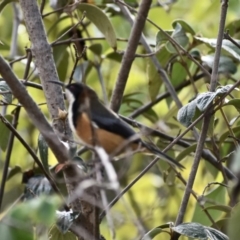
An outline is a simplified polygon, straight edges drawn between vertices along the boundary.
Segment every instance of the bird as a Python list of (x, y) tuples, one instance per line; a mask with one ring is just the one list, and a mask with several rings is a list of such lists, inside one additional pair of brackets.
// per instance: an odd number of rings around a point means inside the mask
[(141, 149), (144, 151), (155, 155), (161, 159), (166, 161), (173, 166), (183, 169), (184, 167), (178, 162), (163, 152), (151, 143), (142, 140), (131, 127), (114, 112), (103, 104), (94, 90), (85, 84), (80, 82), (65, 85), (59, 81), (50, 81), (60, 85), (65, 86), (65, 92), (68, 102), (68, 117), (70, 128), (77, 136), (82, 144), (88, 147), (93, 148), (97, 145), (102, 147), (106, 152), (108, 154), (113, 154), (122, 146), (127, 142), (127, 147), (124, 149), (130, 149), (133, 151)]

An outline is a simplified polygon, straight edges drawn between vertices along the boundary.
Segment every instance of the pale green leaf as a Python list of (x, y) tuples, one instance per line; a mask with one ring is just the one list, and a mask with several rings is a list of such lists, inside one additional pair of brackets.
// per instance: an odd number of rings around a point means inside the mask
[(84, 12), (86, 13), (86, 17), (99, 29), (106, 38), (106, 39), (109, 44), (113, 49), (117, 49), (117, 44), (116, 35), (113, 27), (109, 19), (103, 11), (99, 8), (91, 4), (90, 4), (83, 3), (79, 4), (77, 8), (83, 13)]

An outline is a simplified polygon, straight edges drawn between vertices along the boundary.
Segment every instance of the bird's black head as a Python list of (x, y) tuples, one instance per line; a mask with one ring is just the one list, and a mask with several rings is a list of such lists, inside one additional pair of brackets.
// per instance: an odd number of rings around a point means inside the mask
[(94, 90), (93, 90), (89, 87), (83, 83), (73, 83), (66, 85), (64, 85), (64, 83), (56, 81), (48, 81), (63, 86), (65, 86), (67, 99), (71, 102), (71, 103), (75, 101), (75, 100), (80, 103), (85, 101), (86, 98), (92, 99), (96, 99), (98, 98), (97, 95)]
[(73, 83), (71, 84), (70, 84), (65, 87), (66, 89), (66, 94), (68, 90), (71, 93), (75, 99), (77, 99), (82, 95), (83, 95), (86, 90), (87, 87), (85, 87), (87, 86), (81, 83)]

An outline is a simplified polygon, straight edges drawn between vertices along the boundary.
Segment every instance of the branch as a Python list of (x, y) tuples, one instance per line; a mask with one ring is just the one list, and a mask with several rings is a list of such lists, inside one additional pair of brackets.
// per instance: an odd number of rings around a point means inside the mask
[[(204, 145), (210, 121), (212, 115), (210, 110), (210, 112), (204, 117), (203, 121), (202, 130), (199, 139), (194, 160), (190, 174), (180, 208), (179, 213), (176, 220), (175, 225), (179, 225), (183, 222), (183, 218), (186, 211), (191, 191), (193, 187), (194, 181), (196, 176)], [(216, 86), (217, 82), (218, 70), (219, 62), (221, 51), (222, 42), (224, 34), (224, 29), (227, 12), (228, 1), (227, 0), (223, 0), (222, 3), (221, 16), (220, 20), (219, 31), (217, 41), (217, 45), (216, 49), (215, 56), (212, 73), (211, 78), (211, 82), (210, 89), (211, 91), (215, 91)], [(174, 234), (173, 238), (174, 240), (179, 238), (178, 234)]]
[[(49, 113), (52, 119), (56, 119), (58, 116), (58, 108), (65, 109), (64, 105), (64, 101), (62, 93), (62, 89), (59, 85), (50, 83), (49, 81), (59, 81), (57, 72), (52, 53), (51, 47), (48, 43), (41, 16), (38, 6), (36, 1), (28, 0), (20, 0), (19, 2), (21, 6), (26, 26), (32, 46), (31, 48), (33, 55), (35, 58), (35, 62), (41, 82), (43, 88), (47, 103)], [(61, 133), (64, 132), (64, 125), (59, 121), (54, 121), (54, 129)], [(69, 126), (66, 126), (66, 139), (72, 139), (72, 135)]]
[[(51, 119), (58, 119), (58, 109), (65, 110), (64, 101), (61, 86), (49, 82), (59, 81), (56, 68), (53, 57), (51, 47), (48, 43), (41, 15), (36, 1), (28, 0), (19, 0), (22, 9), (26, 26), (32, 46), (31, 48), (42, 85)], [(28, 113), (34, 124), (40, 131), (59, 162), (63, 163), (68, 160), (68, 154), (65, 148), (56, 135), (40, 111), (36, 107), (36, 105), (28, 95), (26, 91), (20, 83), (15, 86), (11, 83), (9, 85), (13, 92), (13, 93), (19, 100)], [(98, 219), (96, 215), (97, 211), (96, 207), (88, 202), (81, 201), (81, 199), (76, 199), (71, 205), (74, 211), (77, 211), (82, 213), (81, 219), (77, 219), (78, 226), (84, 228), (87, 234), (92, 234), (96, 240), (99, 236), (99, 229), (96, 223)], [(78, 184), (77, 179), (81, 178), (80, 173), (69, 168), (65, 168), (64, 173), (65, 179), (68, 191), (70, 197), (75, 194)], [(74, 145), (71, 132), (68, 124), (66, 125), (60, 121), (54, 121), (55, 125), (53, 126), (56, 132), (60, 133), (59, 135), (64, 132), (71, 145)], [(89, 239), (78, 231), (79, 233), (77, 237), (84, 240)], [(29, 103), (22, 100), (28, 96), (32, 106), (28, 106)], [(94, 194), (90, 195), (95, 198)], [(41, 118), (43, 122), (38, 120)], [(82, 220), (84, 216), (86, 220)]]
[[(181, 108), (182, 106), (182, 105), (169, 79), (167, 74), (159, 62), (156, 56), (152, 56), (151, 59), (154, 65), (165, 85), (172, 98), (175, 102), (178, 108)], [(123, 13), (126, 17), (130, 23), (132, 26), (133, 24), (133, 19), (131, 14), (127, 7), (126, 8), (120, 0), (117, 0), (117, 3)], [(145, 38), (144, 34), (142, 34), (141, 37), (140, 41), (148, 54), (152, 52), (150, 47)]]
[(147, 16), (149, 10), (151, 5), (152, 0), (142, 0), (139, 9), (136, 19), (133, 25), (126, 51), (123, 57), (121, 67), (119, 72), (117, 81), (115, 85), (111, 99), (110, 107), (117, 113), (120, 107), (123, 94), (127, 81), (128, 77), (133, 61), (135, 57), (135, 54), (138, 44)]
[(12, 71), (10, 67), (4, 59), (0, 55), (0, 73), (11, 89), (13, 95), (17, 98), (28, 114), (29, 117), (33, 123), (39, 130), (44, 137), (49, 146), (52, 150), (55, 156), (59, 162), (63, 163), (68, 160), (68, 154), (66, 149), (64, 145), (60, 141), (58, 137), (54, 132), (52, 128), (40, 110), (37, 105), (29, 95), (24, 86), (20, 83), (15, 75)]

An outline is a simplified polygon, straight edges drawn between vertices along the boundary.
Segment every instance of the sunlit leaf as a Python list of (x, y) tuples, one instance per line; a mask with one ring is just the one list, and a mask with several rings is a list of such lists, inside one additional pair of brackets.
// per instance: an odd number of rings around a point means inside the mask
[(196, 143), (194, 144), (193, 144), (182, 151), (180, 152), (176, 158), (177, 161), (180, 161), (184, 158), (188, 156), (191, 156), (189, 155), (193, 152), (195, 152), (197, 145), (197, 143)]
[(226, 205), (217, 204), (215, 205), (209, 206), (203, 209), (207, 210), (211, 210), (209, 209), (216, 210), (217, 210), (228, 213), (231, 212), (232, 208)]
[(109, 19), (101, 9), (91, 4), (88, 4), (82, 3), (78, 5), (78, 9), (83, 13), (84, 12), (86, 12), (86, 17), (101, 31), (106, 38), (107, 41), (112, 48), (115, 49), (117, 48), (117, 44), (116, 35), (113, 27)]
[[(178, 44), (184, 48), (188, 45), (189, 41), (189, 40), (184, 29), (180, 23), (178, 22), (175, 23), (173, 34), (172, 32), (171, 37), (171, 38), (177, 42)], [(176, 48), (175, 50), (174, 44), (171, 43), (171, 41), (169, 41), (166, 43), (166, 47), (170, 53), (177, 53)]]
[(17, 0), (4, 0), (0, 2), (0, 14), (6, 6), (8, 4), (13, 2), (17, 2)]
[(12, 208), (10, 213), (8, 214), (14, 219), (16, 216), (20, 219), (33, 222), (34, 223), (41, 223), (47, 226), (53, 224), (55, 219), (56, 219), (56, 211), (59, 206), (60, 206), (61, 202), (60, 198), (57, 196), (41, 196), (41, 197), (33, 199), (15, 206), (16, 207)]
[(93, 44), (87, 48), (95, 54), (99, 56), (101, 56), (102, 52), (102, 45), (98, 43), (94, 43), (96, 44)]
[(170, 226), (170, 225), (168, 222), (167, 224), (163, 224), (159, 226), (152, 229), (144, 235), (141, 239), (142, 240), (148, 240), (149, 238), (152, 239), (156, 236), (160, 234), (163, 230), (164, 229), (169, 228)]
[[(169, 37), (165, 35), (163, 31), (162, 30), (158, 31), (158, 32), (156, 36), (156, 50), (158, 50), (165, 44), (169, 41)], [(171, 34), (174, 32), (172, 31), (165, 31), (167, 34), (171, 36)]]
[(232, 213), (231, 218), (230, 218), (228, 223), (227, 230), (229, 237), (232, 240), (239, 240), (240, 232), (239, 224), (238, 224), (240, 221), (240, 204), (238, 204), (233, 208)]
[[(225, 131), (220, 137), (219, 140), (219, 144), (222, 144), (230, 134), (229, 130)], [(237, 127), (233, 127), (232, 130), (236, 136), (237, 135), (240, 133), (240, 126), (235, 126)]]
[(14, 166), (13, 168), (9, 168), (8, 172), (7, 179), (8, 180), (15, 176), (17, 174), (22, 172), (22, 170), (20, 166)]
[[(230, 41), (226, 39), (225, 38), (222, 42), (222, 48), (232, 55), (234, 57), (239, 60), (240, 60), (240, 49), (234, 44)], [(208, 44), (212, 47), (216, 48), (217, 43), (217, 39), (213, 39), (200, 37), (194, 37), (198, 40), (204, 43)], [(240, 44), (240, 40), (234, 39), (238, 44)]]
[(30, 222), (22, 222), (22, 219), (15, 218), (14, 220), (17, 221), (21, 220), (20, 221), (21, 224), (14, 224), (10, 225), (9, 223), (11, 223), (11, 219), (10, 219), (6, 217), (3, 221), (0, 221), (0, 227), (1, 239), (6, 240), (16, 240), (20, 239), (29, 240), (35, 240), (33, 228), (29, 223)]
[(186, 78), (187, 77), (187, 73), (186, 70), (180, 62), (175, 62), (172, 67), (171, 72), (171, 82), (173, 85), (175, 87), (182, 83)]
[(155, 99), (158, 94), (160, 88), (162, 84), (162, 80), (160, 75), (155, 66), (152, 62), (151, 59), (148, 59), (147, 62), (147, 68), (146, 73), (147, 71), (148, 86), (149, 94), (151, 98), (152, 101), (155, 100)]
[(236, 98), (235, 99), (231, 99), (227, 102), (222, 105), (225, 106), (230, 106), (228, 105), (234, 106), (239, 113), (240, 113), (240, 99)]
[[(206, 202), (203, 198), (202, 203), (203, 207), (205, 208), (213, 205), (212, 202), (214, 202), (219, 205), (224, 205), (228, 204), (227, 201), (226, 196), (227, 192), (226, 188), (222, 186), (219, 186), (211, 190), (204, 195), (204, 198), (206, 198)], [(212, 224), (212, 223), (206, 215), (202, 208), (200, 207), (198, 203), (196, 203), (195, 206), (194, 213), (193, 211), (193, 216), (191, 220), (192, 222), (196, 222), (206, 225), (204, 224), (208, 225)], [(208, 211), (212, 218), (216, 221), (221, 217), (223, 213), (221, 211), (217, 211), (212, 209), (209, 209)]]
[(232, 36), (237, 33), (239, 32), (240, 26), (240, 20), (238, 19), (230, 22), (228, 22), (230, 23), (225, 26), (225, 30), (228, 31), (229, 35)]
[(183, 19), (178, 19), (176, 20), (172, 23), (173, 28), (174, 27), (175, 28), (177, 24), (180, 24), (185, 31), (186, 32), (192, 34), (190, 35), (195, 35), (195, 32), (192, 28), (187, 22), (182, 20)]
[(140, 239), (142, 240), (147, 240), (152, 239), (156, 236), (160, 234), (162, 231), (162, 229), (158, 227), (155, 228), (146, 233), (143, 237), (143, 238)]

